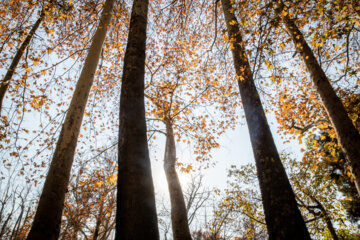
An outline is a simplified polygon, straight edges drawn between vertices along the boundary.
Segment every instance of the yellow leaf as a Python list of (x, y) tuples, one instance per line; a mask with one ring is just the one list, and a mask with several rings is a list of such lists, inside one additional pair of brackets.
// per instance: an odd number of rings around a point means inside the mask
[(114, 184), (116, 183), (116, 178), (115, 173), (113, 176), (112, 174), (109, 178), (108, 176), (108, 182)]
[(237, 24), (236, 20), (232, 20), (228, 22), (230, 23), (229, 24), (232, 26), (236, 24)]
[(95, 185), (96, 187), (100, 187), (105, 183), (102, 181), (98, 181), (100, 182), (96, 182)]
[(265, 61), (265, 65), (266, 64), (268, 70), (271, 70), (273, 67), (272, 63), (269, 61)]
[(39, 59), (35, 59), (33, 62), (34, 67), (35, 66), (39, 64)]
[(284, 17), (288, 15), (287, 11), (284, 10), (281, 12), (281, 16)]

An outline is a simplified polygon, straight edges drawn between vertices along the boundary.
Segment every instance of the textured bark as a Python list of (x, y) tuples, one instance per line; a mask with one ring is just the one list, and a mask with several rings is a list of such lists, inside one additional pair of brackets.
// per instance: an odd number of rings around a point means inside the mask
[(25, 39), (22, 43), (20, 47), (17, 51), (5, 76), (1, 82), (0, 87), (0, 116), (1, 114), (3, 100), (9, 85), (17, 67), (23, 55), (25, 50), (29, 45), (33, 37), (40, 25), (43, 20), (45, 15), (44, 10), (42, 10), (39, 17), (32, 27), (32, 28), (29, 33)]
[(188, 222), (186, 206), (181, 186), (176, 170), (175, 166), (176, 160), (176, 152), (175, 141), (172, 126), (170, 120), (165, 120), (166, 128), (166, 143), (164, 161), (164, 168), (167, 180), (170, 195), (171, 207), (171, 215), (173, 235), (173, 240), (192, 240), (191, 236)]
[(221, 0), (222, 4), (233, 56), (235, 70), (238, 80), (239, 87), (249, 131), (254, 154), (264, 210), (269, 239), (287, 239), (298, 240), (310, 239), (306, 226), (298, 208), (296, 200), (285, 171), (278, 154), (257, 90), (253, 80), (252, 72), (244, 49), (244, 45), (237, 20), (231, 10), (230, 0)]
[(120, 102), (120, 117), (118, 165), (118, 179), (117, 200), (116, 223), (116, 232), (115, 239), (120, 240), (127, 240), (159, 239), (153, 182), (151, 172), (151, 167), (148, 148), (146, 130), (144, 98), (145, 53), (146, 45), (146, 35), (148, 4), (148, 0), (134, 0), (131, 15), (127, 47), (125, 53)]
[(285, 26), (303, 60), (310, 75), (312, 81), (316, 89), (320, 96), (321, 101), (334, 128), (342, 150), (349, 164), (358, 193), (360, 194), (360, 134), (353, 124), (346, 111), (340, 99), (336, 94), (327, 77), (316, 58), (312, 50), (307, 43), (303, 35), (292, 18), (290, 18), (289, 15), (281, 14), (280, 13), (287, 10), (282, 1), (276, 3), (276, 10), (280, 17), (281, 16)]
[(92, 85), (106, 33), (112, 16), (112, 11), (115, 0), (107, 0), (101, 17), (100, 22), (95, 34), (86, 59), (79, 79), (77, 83), (76, 88), (57, 143), (55, 151), (40, 199), (38, 207), (33, 224), (27, 239), (31, 240), (48, 239), (46, 240), (58, 239), (59, 235), (61, 219), (64, 201), (74, 156), (83, 116), (90, 89)]

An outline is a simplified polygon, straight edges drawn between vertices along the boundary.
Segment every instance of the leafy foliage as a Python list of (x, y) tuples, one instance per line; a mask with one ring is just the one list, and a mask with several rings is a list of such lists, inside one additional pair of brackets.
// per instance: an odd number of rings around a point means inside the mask
[[(331, 235), (326, 216), (330, 219), (339, 238), (357, 239), (355, 226), (360, 216), (360, 198), (356, 191), (351, 174), (331, 123), (296, 49), (280, 19), (287, 16), (294, 19), (343, 104), (354, 126), (360, 131), (360, 47), (359, 43), (360, 25), (360, 3), (354, 0), (284, 1), (286, 7), (278, 15), (274, 9), (276, 1), (232, 0), (233, 11), (238, 18), (252, 72), (267, 113), (274, 114), (284, 141), (301, 145), (304, 155), (295, 160), (288, 156), (283, 157), (301, 210), (314, 239), (329, 239)], [(25, 239), (30, 227), (39, 195), (76, 83), (102, 11), (103, 2), (92, 0), (32, 0), (18, 1), (0, 1), (0, 74), (2, 80), (10, 69), (14, 71), (5, 94), (0, 120), (0, 239)], [(177, 158), (177, 166), (183, 173), (194, 173), (223, 160), (213, 158), (212, 153), (223, 147), (220, 137), (240, 124), (242, 113), (237, 84), (237, 78), (231, 66), (230, 50), (234, 39), (229, 39), (218, 1), (170, 0), (151, 0), (149, 12), (145, 88), (148, 137), (151, 152), (154, 156), (163, 142), (164, 127), (169, 120), (173, 126), (178, 148), (189, 149), (191, 160)], [(116, 170), (115, 157), (108, 153), (117, 144), (119, 95), (121, 87), (122, 68), (132, 1), (118, 0), (114, 10), (114, 16), (101, 54), (101, 58), (85, 112), (77, 147), (76, 158), (63, 214), (61, 239), (91, 238), (106, 239), (113, 235), (115, 222), (114, 211), (115, 206)], [(217, 192), (222, 201), (214, 213), (215, 217), (206, 229), (200, 226), (193, 239), (243, 239), (267, 237), (261, 203), (257, 187), (256, 174), (252, 166), (231, 169), (229, 173), (230, 184), (228, 188)], [(42, 14), (41, 24), (22, 53), (21, 46)], [(15, 69), (9, 68), (18, 51), (22, 55)]]

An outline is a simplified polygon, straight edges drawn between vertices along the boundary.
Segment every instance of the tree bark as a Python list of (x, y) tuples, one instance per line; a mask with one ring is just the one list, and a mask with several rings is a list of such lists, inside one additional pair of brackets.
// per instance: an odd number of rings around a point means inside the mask
[(346, 111), (340, 99), (336, 94), (327, 77), (317, 60), (312, 50), (306, 41), (303, 35), (292, 18), (291, 20), (288, 14), (280, 14), (284, 11), (287, 13), (287, 9), (283, 2), (280, 1), (275, 3), (276, 5), (276, 11), (281, 17), (286, 28), (303, 60), (310, 75), (312, 81), (316, 89), (320, 96), (321, 101), (334, 128), (342, 150), (350, 166), (351, 172), (358, 192), (360, 195), (360, 134), (353, 124)]
[(176, 160), (176, 150), (172, 124), (167, 118), (165, 121), (166, 129), (166, 141), (164, 161), (164, 168), (168, 185), (170, 195), (171, 207), (171, 216), (173, 235), (173, 240), (192, 240), (191, 236), (188, 222), (187, 213), (186, 207), (180, 181), (179, 181), (175, 166)]
[(39, 27), (45, 16), (45, 12), (43, 8), (39, 16), (39, 17), (32, 27), (29, 33), (25, 39), (22, 43), (20, 47), (17, 51), (5, 76), (2, 80), (0, 86), (0, 116), (1, 114), (3, 100), (9, 85), (17, 67), (25, 50), (29, 45), (35, 33)]
[(32, 227), (28, 236), (27, 240), (50, 239), (58, 239), (60, 230), (61, 219), (64, 203), (65, 195), (68, 183), (80, 129), (85, 107), (98, 63), (101, 51), (112, 16), (112, 12), (115, 0), (106, 0), (100, 22), (95, 34), (77, 84), (75, 90), (70, 106), (57, 143), (55, 151), (40, 199)]
[(239, 28), (238, 22), (234, 14), (229, 0), (221, 0), (231, 46), (236, 74), (238, 79), (238, 83), (242, 100), (249, 131), (254, 154), (264, 210), (269, 239), (310, 239), (305, 223), (297, 206), (296, 200), (284, 168), (279, 157), (259, 96), (254, 82), (252, 73), (244, 48), (244, 43)]
[(159, 239), (154, 191), (148, 147), (147, 141), (145, 116), (144, 91), (145, 59), (148, 0), (134, 0), (131, 15), (127, 47), (125, 53), (120, 102), (120, 117), (118, 163), (118, 178), (116, 224), (116, 230), (115, 239), (119, 240), (132, 239), (130, 240)]

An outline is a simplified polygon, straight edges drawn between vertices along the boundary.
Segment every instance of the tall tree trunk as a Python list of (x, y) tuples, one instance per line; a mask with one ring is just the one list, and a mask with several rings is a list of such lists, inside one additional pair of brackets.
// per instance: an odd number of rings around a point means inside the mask
[(115, 239), (130, 239), (134, 240), (153, 239), (159, 239), (154, 191), (147, 140), (145, 116), (144, 94), (145, 59), (148, 0), (134, 0), (132, 9), (128, 39), (124, 62), (120, 103), (120, 117), (118, 163), (118, 178), (116, 224), (116, 232)]
[(164, 168), (168, 184), (169, 194), (170, 192), (171, 210), (171, 215), (173, 235), (174, 240), (192, 240), (191, 236), (187, 216), (187, 212), (183, 194), (178, 176), (175, 168), (176, 158), (176, 151), (175, 142), (171, 120), (167, 119), (165, 120), (166, 130), (166, 141), (164, 161)]
[(97, 240), (99, 236), (100, 225), (102, 221), (102, 219), (101, 219), (103, 215), (103, 208), (104, 202), (102, 202), (100, 206), (99, 212), (96, 220), (95, 231), (94, 230), (93, 240)]
[(0, 84), (0, 116), (1, 114), (3, 100), (9, 85), (17, 67), (25, 50), (29, 45), (35, 33), (39, 27), (45, 16), (45, 12), (44, 9), (42, 9), (38, 19), (37, 20), (32, 27), (30, 31), (25, 39), (22, 43), (20, 47), (17, 51), (5, 76), (2, 80)]
[(285, 171), (278, 154), (257, 90), (253, 80), (253, 76), (244, 48), (244, 43), (239, 29), (239, 25), (229, 0), (221, 0), (231, 46), (236, 74), (237, 75), (239, 87), (249, 131), (253, 150), (262, 197), (266, 222), (268, 230), (269, 239), (310, 239), (307, 229), (296, 202), (295, 197)]
[[(303, 35), (292, 18), (287, 14), (288, 10), (282, 1), (276, 1), (276, 11), (282, 19), (286, 28), (303, 60), (309, 73), (315, 87), (320, 96), (320, 98), (334, 128), (339, 142), (350, 167), (358, 193), (360, 194), (360, 134), (353, 124), (346, 111), (340, 99), (336, 94), (327, 77), (317, 60), (312, 50), (307, 43)], [(281, 14), (284, 10), (286, 14)]]
[(62, 127), (60, 135), (45, 183), (33, 224), (27, 239), (29, 240), (48, 239), (58, 239), (65, 196), (68, 184), (79, 133), (84, 112), (90, 89), (92, 85), (106, 33), (111, 20), (113, 7), (115, 0), (106, 0), (100, 22), (95, 34), (86, 59), (72, 99), (70, 105), (65, 121)]

